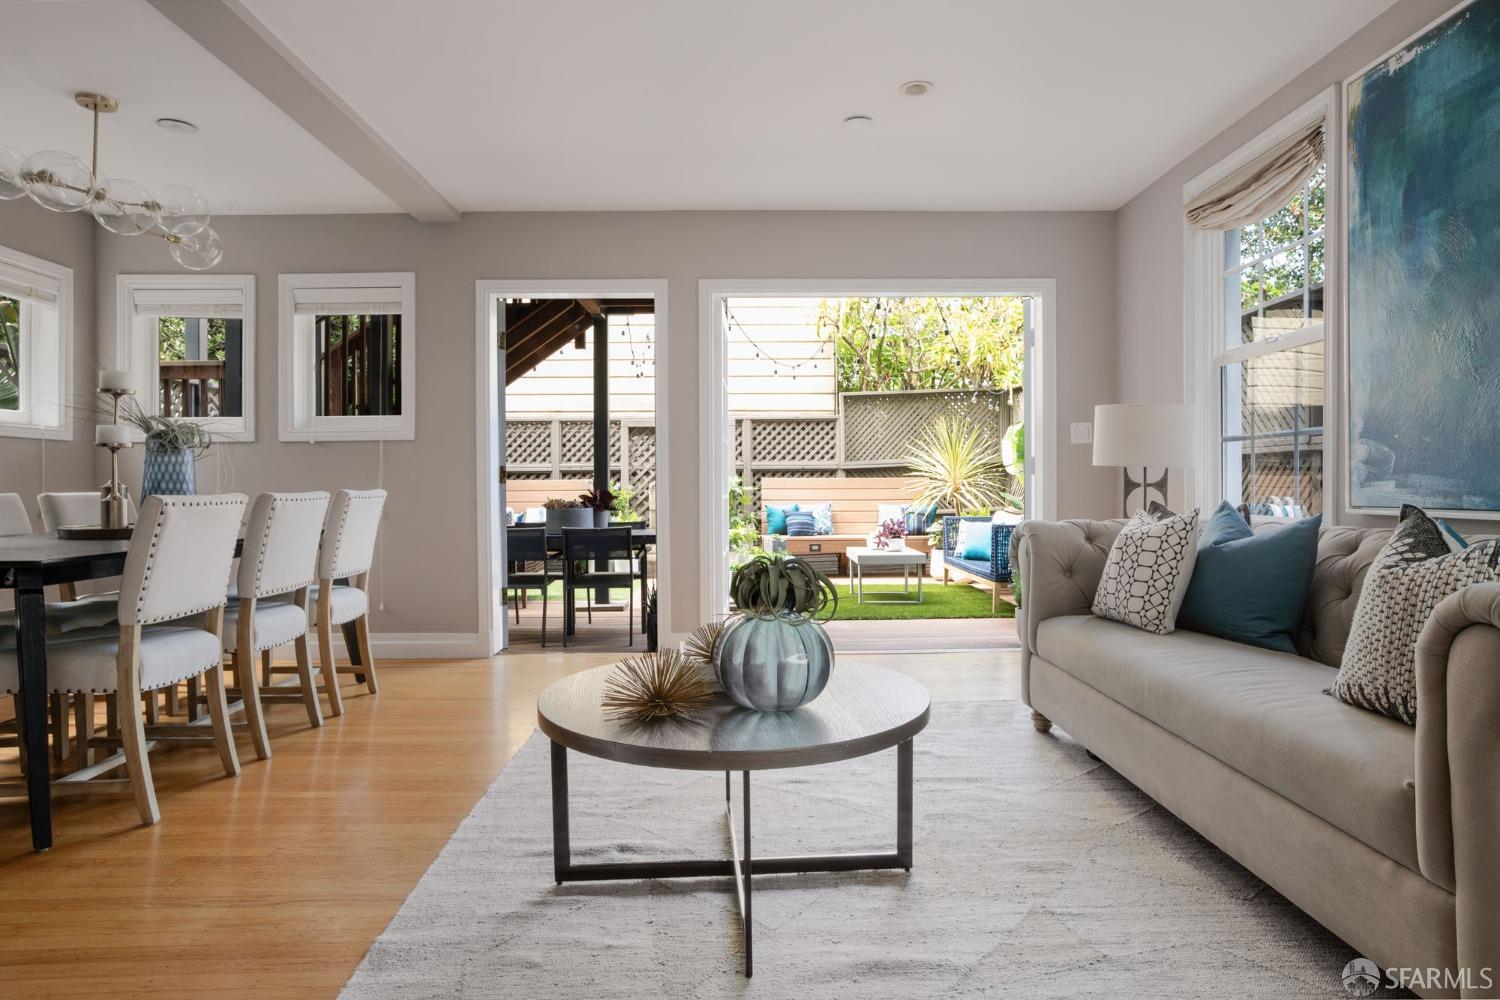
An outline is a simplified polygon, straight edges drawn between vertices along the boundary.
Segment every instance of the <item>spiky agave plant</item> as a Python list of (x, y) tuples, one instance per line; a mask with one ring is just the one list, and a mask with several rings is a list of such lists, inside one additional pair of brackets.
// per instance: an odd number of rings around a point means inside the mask
[(699, 661), (677, 650), (663, 650), (624, 660), (611, 673), (604, 685), (601, 708), (610, 720), (643, 723), (684, 715), (709, 703), (714, 698), (715, 690)]
[(731, 580), (731, 595), (741, 614), (762, 618), (775, 617), (812, 620), (832, 618), (836, 611), (838, 598), (837, 590), (826, 576), (810, 564), (783, 553), (760, 553), (736, 569)]
[(945, 416), (937, 419), (918, 441), (908, 463), (920, 488), (911, 503), (914, 508), (933, 504), (962, 513), (967, 510), (992, 508), (1005, 504), (1012, 499), (1004, 488), (1004, 465), (986, 452), (983, 428)]

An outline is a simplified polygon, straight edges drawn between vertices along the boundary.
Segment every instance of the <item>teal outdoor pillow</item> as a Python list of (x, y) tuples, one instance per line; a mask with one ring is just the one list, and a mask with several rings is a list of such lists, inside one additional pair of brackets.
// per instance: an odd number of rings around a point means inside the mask
[(1321, 515), (1301, 519), (1254, 534), (1240, 513), (1231, 505), (1223, 501), (1203, 529), (1191, 581), (1177, 620), (1178, 627), (1269, 649), (1295, 653), (1293, 634), (1300, 623), (1315, 564)]
[(989, 561), (991, 555), (992, 535), (989, 521), (960, 521), (954, 548), (959, 559)]
[(786, 517), (787, 513), (796, 511), (798, 509), (796, 504), (777, 506), (767, 504), (766, 509), (766, 521), (767, 533), (773, 535), (787, 535), (787, 526)]

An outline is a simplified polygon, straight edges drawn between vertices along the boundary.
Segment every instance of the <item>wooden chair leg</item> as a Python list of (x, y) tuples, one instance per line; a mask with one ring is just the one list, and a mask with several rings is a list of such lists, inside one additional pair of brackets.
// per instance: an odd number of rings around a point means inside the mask
[(182, 697), (180, 685), (174, 685), (166, 690), (166, 710), (169, 715), (178, 716), (182, 715)]
[(997, 580), (992, 586), (992, 615), (998, 614), (998, 606), (1000, 598), (1000, 585)]
[(89, 740), (93, 736), (95, 723), (94, 694), (87, 692), (81, 692), (74, 695), (75, 724), (77, 743), (76, 751), (79, 756), (79, 767), (90, 767), (93, 763), (92, 751), (89, 745)]
[[(144, 826), (159, 823), (160, 817), (147, 752), (141, 692), (139, 688), (139, 626), (133, 630), (123, 627), (119, 649), (121, 682), (116, 691), (123, 755), (139, 815)], [(131, 682), (124, 683), (126, 676)]]
[(201, 690), (202, 686), (198, 675), (187, 679), (187, 697), (186, 716), (190, 722), (198, 720), (201, 716)]
[(54, 759), (60, 762), (67, 759), (70, 745), (69, 736), (69, 728), (68, 695), (60, 693), (50, 694), (49, 705), (53, 735), (52, 752)]
[(150, 691), (145, 693), (145, 724), (151, 725), (155, 725), (159, 723), (158, 691)]
[[(207, 700), (215, 741), (226, 775), (232, 777), (241, 773), (229, 719), (222, 662), (205, 672)], [(253, 670), (253, 663), (249, 663), (250, 692), (255, 692)]]
[(369, 619), (367, 614), (356, 619), (356, 630), (360, 652), (361, 664), (364, 669), (365, 680), (367, 688), (370, 694), (378, 694), (378, 685), (369, 632)]
[(268, 687), (273, 686), (274, 682), (273, 662), (272, 649), (267, 649), (262, 651), (260, 659), (261, 663), (261, 682), (263, 686)]
[(106, 700), (106, 735), (112, 738), (120, 738), (119, 708), (119, 693), (113, 693), (105, 696)]
[(307, 639), (305, 634), (294, 640), (294, 647), (303, 700), (311, 724), (314, 728), (323, 726), (321, 708), (310, 661)]
[(17, 724), (20, 769), (23, 775), (28, 771), (28, 763), (25, 746), (24, 714), (21, 696), (18, 692), (12, 696), (13, 706), (13, 714)]
[[(238, 683), (253, 747), (257, 758), (263, 760), (271, 757), (271, 752), (257, 680), (256, 659), (254, 652), (246, 652), (242, 645), (234, 655), (236, 679)], [(210, 692), (210, 711), (213, 711), (213, 696)], [(219, 676), (222, 685), (222, 665)]]
[(325, 691), (329, 700), (329, 714), (336, 717), (342, 714), (343, 708), (332, 644), (332, 627), (328, 620), (328, 616), (324, 614), (318, 624), (317, 629), (320, 660), (320, 667), (323, 674)]

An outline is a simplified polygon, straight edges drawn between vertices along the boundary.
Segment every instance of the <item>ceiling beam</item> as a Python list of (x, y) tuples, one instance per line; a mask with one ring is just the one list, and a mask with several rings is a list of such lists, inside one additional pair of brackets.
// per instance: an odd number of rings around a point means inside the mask
[(147, 0), (156, 9), (275, 104), (282, 111), (409, 214), (421, 222), (456, 222), (460, 214), (430, 183), (262, 23), (237, 0)]

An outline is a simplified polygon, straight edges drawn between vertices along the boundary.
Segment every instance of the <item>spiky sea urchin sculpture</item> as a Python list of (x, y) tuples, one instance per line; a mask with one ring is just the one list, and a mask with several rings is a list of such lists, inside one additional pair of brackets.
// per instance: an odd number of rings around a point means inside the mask
[(696, 628), (682, 644), (683, 651), (687, 656), (701, 662), (712, 670), (718, 645), (728, 627), (738, 619), (739, 615), (729, 615), (706, 623)]
[(606, 717), (614, 721), (647, 722), (684, 715), (709, 703), (716, 692), (706, 675), (701, 661), (677, 650), (670, 649), (645, 654), (622, 661), (609, 676), (604, 687), (602, 705)]

